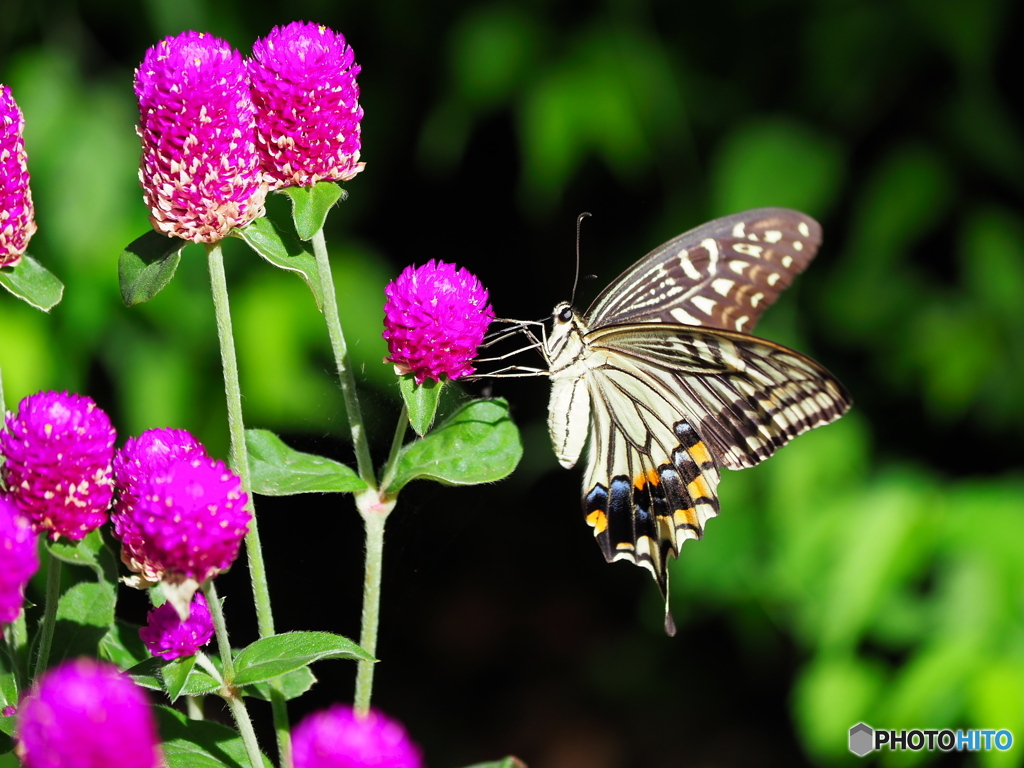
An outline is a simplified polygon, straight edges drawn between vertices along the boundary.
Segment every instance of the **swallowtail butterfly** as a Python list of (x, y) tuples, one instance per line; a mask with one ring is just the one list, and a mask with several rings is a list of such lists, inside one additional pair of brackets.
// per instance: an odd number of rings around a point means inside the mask
[(749, 335), (761, 314), (811, 261), (822, 239), (819, 223), (797, 211), (767, 207), (717, 219), (668, 241), (645, 256), (610, 284), (583, 315), (565, 301), (553, 308), (553, 327), (541, 345), (551, 383), (548, 425), (556, 457), (565, 468), (573, 468), (588, 445), (583, 493), (584, 512), (607, 561), (627, 560), (650, 570), (666, 600), (666, 632), (676, 632), (668, 608), (668, 559), (677, 557), (684, 540), (701, 538), (708, 519), (717, 515), (720, 468), (743, 469), (763, 461), (796, 435), (838, 419), (852, 404), (842, 384), (819, 364), (792, 349)]

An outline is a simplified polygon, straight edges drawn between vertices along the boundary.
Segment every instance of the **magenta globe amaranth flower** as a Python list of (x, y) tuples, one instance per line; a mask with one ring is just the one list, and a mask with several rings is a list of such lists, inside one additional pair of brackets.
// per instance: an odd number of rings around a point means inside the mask
[(353, 52), (343, 36), (324, 26), (311, 23), (294, 22), (286, 26), (275, 27), (269, 35), (253, 44), (253, 58), (248, 61), (253, 99), (257, 111), (258, 143), (264, 171), (273, 188), (292, 186), (311, 186), (320, 181), (348, 181), (364, 168), (360, 161), (360, 122), (364, 113), (358, 102), (359, 88), (355, 79), (361, 68), (355, 64)]
[(245, 65), (240, 54), (226, 42), (208, 34), (187, 32), (165, 39), (149, 49), (135, 75), (135, 90), (139, 104), (140, 118), (137, 132), (142, 141), (142, 157), (139, 174), (152, 225), (157, 231), (194, 242), (212, 243), (223, 238), (235, 227), (241, 227), (263, 215), (266, 192), (256, 148), (256, 124)]
[(247, 508), (248, 496), (242, 489), (241, 480), (220, 461), (204, 455), (177, 458), (156, 470), (136, 486), (137, 502), (125, 514), (131, 518), (132, 529), (139, 535), (135, 554), (165, 581), (173, 584), (191, 580), (198, 584), (229, 568), (237, 555), (240, 543), (247, 532), (252, 517)]
[(140, 637), (151, 654), (170, 660), (193, 655), (212, 638), (214, 631), (213, 621), (205, 596), (197, 592), (192, 601), (188, 618), (183, 620), (169, 601), (147, 612), (147, 625), (139, 630)]
[(16, 751), (25, 768), (156, 768), (162, 763), (154, 719), (145, 693), (113, 665), (81, 657), (45, 672), (19, 706), (16, 734), (17, 744)]
[(39, 563), (37, 552), (37, 537), (30, 523), (10, 500), (0, 494), (0, 625), (11, 623), (17, 618), (23, 606), (25, 585), (38, 569)]
[(29, 186), (29, 175), (23, 135), (24, 118), (8, 86), (0, 84), (0, 267), (16, 266), (20, 261), (36, 228), (33, 203)]
[(145, 545), (133, 512), (140, 499), (141, 489), (153, 473), (164, 468), (177, 459), (206, 455), (206, 451), (196, 438), (184, 430), (159, 428), (146, 431), (137, 438), (129, 438), (115, 456), (113, 462), (114, 481), (117, 495), (111, 515), (115, 537), (122, 542), (122, 561), (133, 571), (142, 575), (141, 584), (148, 585), (160, 581), (162, 572), (144, 558)]
[(387, 341), (390, 355), (386, 361), (394, 363), (399, 374), (413, 373), (418, 384), (430, 379), (439, 381), (442, 375), (455, 379), (474, 372), (470, 362), (475, 356), (494, 314), (488, 302), (488, 293), (477, 278), (465, 269), (441, 262), (430, 261), (421, 267), (407, 267), (398, 278), (385, 288), (386, 300), (383, 338)]
[(350, 706), (336, 705), (328, 709), (310, 715), (295, 728), (293, 735), (293, 754), (294, 768), (422, 768), (423, 764), (418, 748), (411, 741), (401, 725), (374, 710), (361, 717)]
[(6, 460), (0, 469), (11, 500), (32, 523), (37, 531), (49, 531), (53, 540), (63, 536), (75, 540), (81, 539), (106, 521), (113, 494), (112, 463), (116, 435), (108, 417), (91, 398), (65, 392), (40, 392), (21, 400), (17, 413), (7, 413), (5, 431), (0, 431), (0, 453)]

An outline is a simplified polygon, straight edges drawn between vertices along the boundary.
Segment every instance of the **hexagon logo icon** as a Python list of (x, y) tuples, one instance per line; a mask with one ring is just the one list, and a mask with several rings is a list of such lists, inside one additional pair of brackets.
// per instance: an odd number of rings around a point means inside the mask
[(849, 750), (857, 756), (862, 757), (873, 751), (873, 728), (862, 722), (850, 728), (849, 735)]

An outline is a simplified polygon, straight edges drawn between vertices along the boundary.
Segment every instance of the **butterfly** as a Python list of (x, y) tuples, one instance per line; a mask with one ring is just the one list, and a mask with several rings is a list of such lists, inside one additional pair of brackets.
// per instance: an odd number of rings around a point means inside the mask
[(812, 260), (821, 242), (821, 225), (801, 212), (765, 207), (717, 219), (674, 238), (647, 254), (605, 288), (583, 315), (566, 301), (553, 308), (551, 330), (539, 344), (551, 384), (548, 424), (554, 451), (562, 467), (573, 468), (587, 447), (583, 489), (584, 514), (607, 561), (627, 560), (650, 570), (666, 602), (665, 632), (676, 633), (668, 605), (668, 564), (687, 539), (702, 539), (707, 520), (719, 513), (718, 487), (721, 468), (741, 469), (759, 464), (797, 435), (840, 418), (852, 404), (842, 384), (822, 366), (798, 352), (749, 334), (762, 313)]

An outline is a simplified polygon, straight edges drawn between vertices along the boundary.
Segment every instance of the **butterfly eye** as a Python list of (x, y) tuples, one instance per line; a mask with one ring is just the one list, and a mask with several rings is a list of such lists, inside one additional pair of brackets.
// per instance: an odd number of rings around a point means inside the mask
[(558, 320), (563, 323), (568, 322), (572, 319), (573, 315), (572, 309), (566, 305), (558, 314)]

